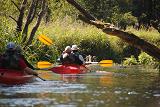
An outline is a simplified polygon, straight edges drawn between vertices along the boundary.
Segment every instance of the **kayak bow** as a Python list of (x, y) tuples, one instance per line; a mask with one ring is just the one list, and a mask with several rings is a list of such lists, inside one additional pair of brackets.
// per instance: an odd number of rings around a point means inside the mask
[(24, 84), (28, 82), (31, 82), (33, 80), (34, 76), (33, 75), (29, 75), (25, 74), (21, 71), (6, 69), (0, 69), (0, 83), (2, 84), (11, 85), (15, 85)]

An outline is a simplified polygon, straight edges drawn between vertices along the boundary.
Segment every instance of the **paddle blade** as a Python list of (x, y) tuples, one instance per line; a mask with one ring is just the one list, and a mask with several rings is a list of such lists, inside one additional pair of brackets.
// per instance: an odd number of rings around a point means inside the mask
[(37, 63), (37, 67), (41, 69), (44, 68), (51, 68), (49, 67), (53, 66), (53, 64), (49, 62), (45, 61), (42, 61)]
[(103, 60), (99, 62), (100, 66), (105, 67), (111, 67), (113, 64), (113, 60)]
[(41, 42), (47, 45), (52, 45), (53, 43), (53, 41), (51, 39), (44, 35), (40, 35), (38, 38)]

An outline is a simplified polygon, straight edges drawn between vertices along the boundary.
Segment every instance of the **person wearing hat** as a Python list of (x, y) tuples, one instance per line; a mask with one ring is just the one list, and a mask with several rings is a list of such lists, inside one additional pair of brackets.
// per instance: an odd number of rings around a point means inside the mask
[(32, 69), (27, 66), (25, 62), (21, 57), (17, 55), (16, 50), (16, 46), (14, 42), (9, 42), (6, 47), (6, 50), (4, 54), (3, 53), (0, 59), (0, 64), (1, 62), (0, 67), (0, 68), (7, 69), (12, 69), (21, 71), (25, 71), (23, 72), (27, 74), (35, 75), (37, 76), (38, 74), (32, 70)]
[(72, 64), (74, 61), (75, 60), (73, 56), (71, 47), (70, 46), (66, 46), (65, 50), (63, 52), (60, 57), (60, 62), (61, 60), (62, 64)]
[(21, 46), (17, 45), (16, 49), (16, 53), (19, 57), (23, 59), (27, 66), (32, 69), (35, 70), (35, 69), (27, 60), (24, 55), (23, 55)]
[(83, 57), (79, 52), (79, 49), (77, 45), (72, 45), (72, 49), (71, 47), (72, 51), (72, 55), (73, 54), (75, 59), (74, 63), (80, 65), (86, 64), (85, 63), (85, 61)]
[(14, 68), (14, 69), (18, 68), (18, 67), (17, 63), (19, 59), (16, 55), (15, 52), (16, 54), (16, 46), (14, 42), (9, 42), (6, 46), (6, 51), (5, 51), (3, 55), (2, 53), (1, 59), (0, 63), (1, 61), (1, 68)]

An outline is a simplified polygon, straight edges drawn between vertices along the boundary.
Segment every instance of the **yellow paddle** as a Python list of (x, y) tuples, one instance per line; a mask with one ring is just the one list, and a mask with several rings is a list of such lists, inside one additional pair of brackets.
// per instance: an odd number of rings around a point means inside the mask
[(109, 67), (113, 66), (113, 60), (102, 60), (99, 62), (86, 62), (86, 66), (88, 64), (98, 64), (103, 67)]
[[(86, 65), (91, 64), (98, 64), (103, 67), (111, 67), (113, 64), (113, 60), (103, 60), (99, 62), (86, 62)], [(37, 63), (37, 67), (41, 69), (45, 68), (49, 68), (53, 66), (53, 64), (49, 62), (45, 61), (41, 61)]]
[(43, 35), (39, 35), (38, 38), (40, 41), (47, 45), (52, 45), (53, 43), (53, 41), (49, 38), (46, 36), (42, 34)]
[(45, 68), (49, 68), (53, 66), (53, 64), (49, 62), (45, 61), (41, 61), (37, 63), (37, 67), (41, 69)]

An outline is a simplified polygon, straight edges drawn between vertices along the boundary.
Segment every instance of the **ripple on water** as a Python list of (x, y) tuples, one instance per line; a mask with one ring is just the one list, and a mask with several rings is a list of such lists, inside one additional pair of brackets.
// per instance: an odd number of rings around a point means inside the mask
[(0, 103), (2, 107), (3, 105), (18, 106), (30, 106), (42, 104), (40, 105), (46, 105), (53, 104), (55, 101), (55, 99), (49, 99), (45, 98), (44, 100), (44, 98), (42, 99), (38, 98), (40, 99), (36, 98), (16, 98), (12, 99), (0, 99)]
[(47, 93), (76, 93), (85, 92), (86, 90), (86, 85), (82, 84), (77, 84), (67, 83), (60, 81), (48, 81), (46, 82), (37, 82), (33, 83), (20, 86), (6, 87), (1, 87), (1, 88), (0, 92), (4, 94), (5, 95), (13, 95), (17, 93), (42, 93), (40, 92)]
[(153, 96), (158, 97), (160, 97), (160, 94), (153, 94)]

